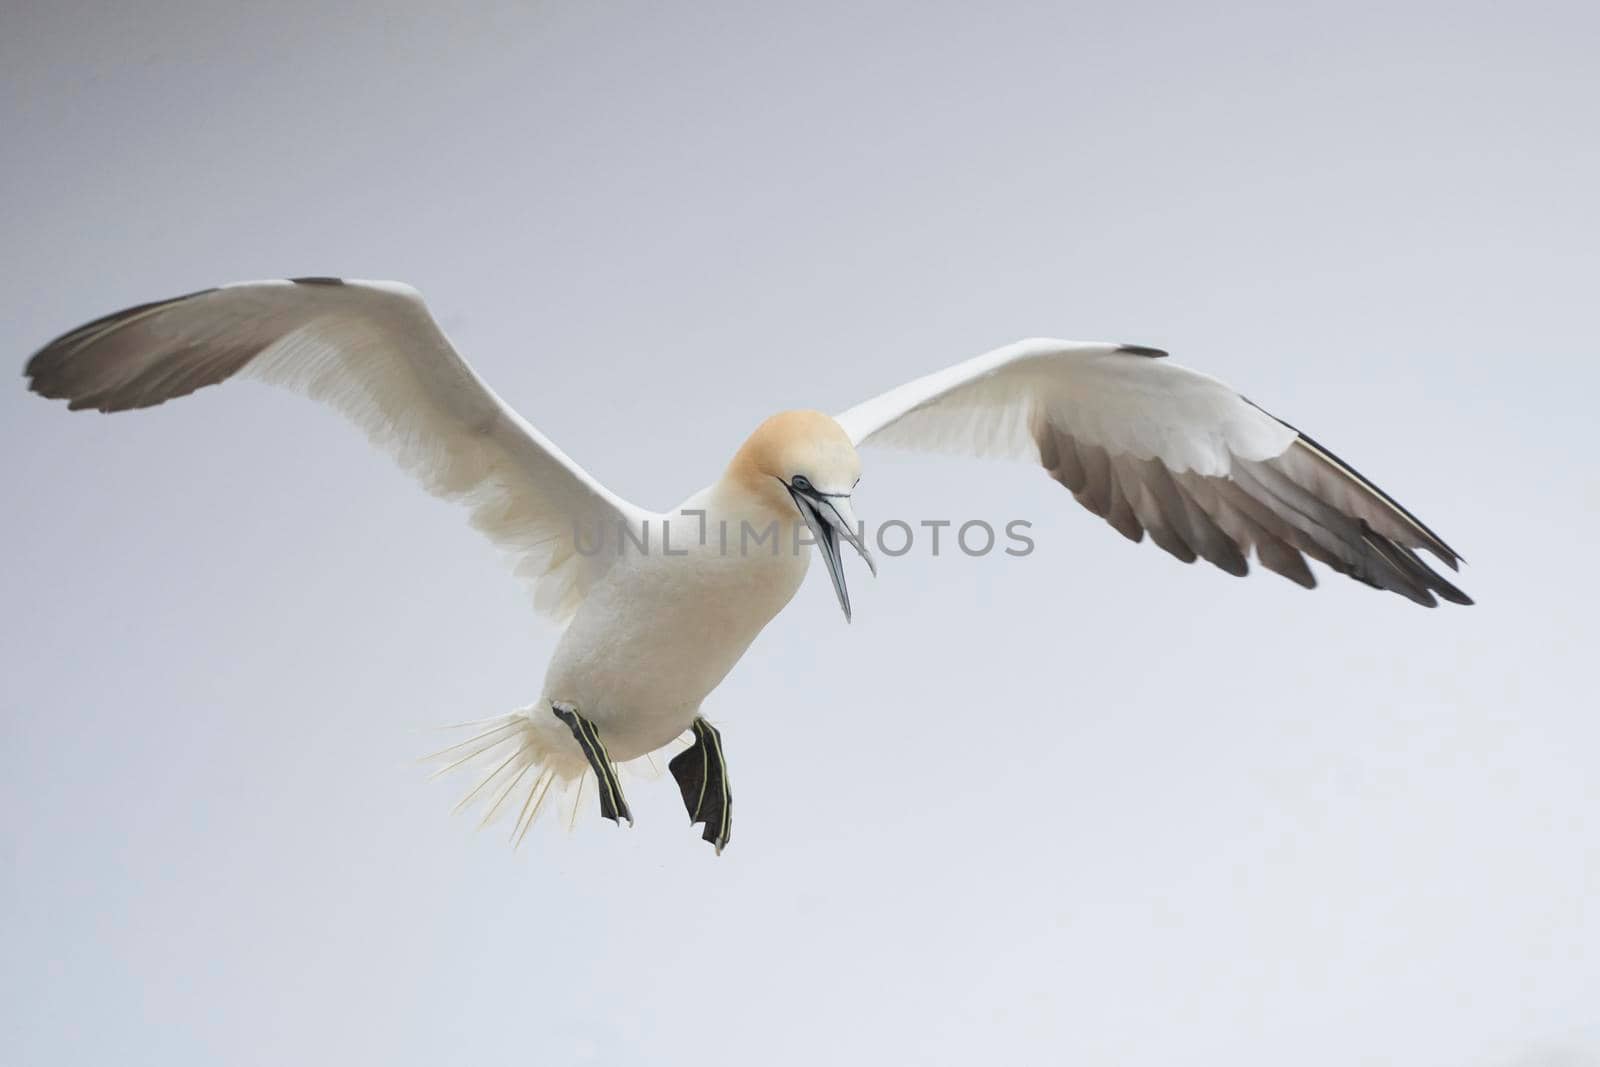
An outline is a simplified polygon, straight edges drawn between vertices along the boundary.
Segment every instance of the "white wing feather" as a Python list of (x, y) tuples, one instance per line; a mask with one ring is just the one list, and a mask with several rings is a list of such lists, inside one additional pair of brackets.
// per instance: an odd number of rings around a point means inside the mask
[(616, 531), (619, 521), (638, 525), (650, 514), (611, 493), (503, 402), (467, 365), (440, 330), (416, 291), (398, 283), (304, 279), (235, 284), (118, 312), (72, 331), (39, 351), (26, 366), (32, 389), (48, 397), (69, 399), (70, 407), (115, 411), (152, 406), (242, 372), (319, 400), (343, 414), (432, 494), (467, 504), (473, 525), (514, 556), (517, 573), (531, 582), (537, 609), (558, 620), (569, 618), (616, 553), (574, 551), (575, 531)]
[(1261, 564), (1309, 588), (1316, 583), (1304, 559), (1308, 555), (1351, 577), (1433, 607), (1434, 595), (1465, 604), (1470, 600), (1418, 557), (1414, 549), (1426, 549), (1454, 570), (1460, 557), (1416, 518), (1328, 451), (1216, 380), (1173, 363), (1155, 349), (1031, 338), (897, 387), (836, 417), (854, 442), (1037, 461), (1085, 506), (1135, 542), (1148, 533), (1164, 550), (1187, 562), (1202, 557), (1234, 575), (1248, 572), (1244, 554), (1253, 548)]

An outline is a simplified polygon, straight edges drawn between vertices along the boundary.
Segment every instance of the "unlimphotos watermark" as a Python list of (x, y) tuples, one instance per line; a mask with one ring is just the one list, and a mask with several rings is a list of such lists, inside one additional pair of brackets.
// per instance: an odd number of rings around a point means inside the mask
[[(710, 519), (704, 510), (686, 509), (669, 518), (590, 523), (573, 520), (574, 545), (579, 555), (590, 557), (609, 552), (684, 556), (709, 550), (723, 556), (777, 555), (785, 548), (794, 555), (818, 544), (813, 532), (805, 523), (775, 520), (760, 525), (749, 520)], [(934, 558), (953, 550), (972, 558), (999, 553), (1012, 557), (1028, 557), (1035, 549), (1030, 520), (1012, 519), (997, 525), (986, 520), (923, 519), (912, 521), (892, 519), (869, 528), (863, 521), (854, 530), (860, 542), (886, 557), (899, 558), (921, 548)]]

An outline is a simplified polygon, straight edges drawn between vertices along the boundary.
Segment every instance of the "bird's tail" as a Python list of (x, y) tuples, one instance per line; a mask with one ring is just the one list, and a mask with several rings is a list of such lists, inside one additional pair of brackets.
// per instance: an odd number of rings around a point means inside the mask
[[(594, 776), (580, 750), (570, 744), (570, 733), (552, 716), (549, 724), (542, 724), (530, 706), (508, 714), (444, 727), (448, 729), (470, 731), (470, 736), (422, 759), (439, 765), (431, 779), (459, 771), (470, 777), (471, 787), (456, 805), (454, 811), (479, 810), (479, 828), (510, 819), (509, 843), (517, 847), (553, 797), (563, 823), (570, 830), (576, 825), (586, 798), (594, 798)], [(659, 765), (651, 755), (623, 764), (626, 769), (648, 777), (659, 773)]]
[(511, 819), (510, 842), (518, 846), (553, 794), (569, 827), (575, 822), (587, 766), (584, 760), (561, 750), (549, 732), (538, 728), (530, 707), (505, 715), (459, 724), (445, 729), (471, 729), (472, 735), (424, 758), (440, 765), (431, 777), (437, 778), (458, 770), (473, 777), (473, 785), (456, 805), (456, 812), (478, 807), (480, 829), (507, 818)]

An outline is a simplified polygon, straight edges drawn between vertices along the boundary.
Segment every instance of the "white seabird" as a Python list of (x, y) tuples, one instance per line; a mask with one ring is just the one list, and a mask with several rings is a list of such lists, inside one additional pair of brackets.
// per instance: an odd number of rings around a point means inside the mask
[(152, 406), (242, 373), (301, 392), (342, 412), (433, 494), (466, 504), (473, 525), (513, 555), (517, 573), (532, 583), (537, 609), (565, 627), (534, 704), (483, 723), (485, 730), (440, 755), (483, 771), (463, 803), (482, 800), (486, 822), (513, 811), (512, 836), (520, 841), (551, 791), (567, 794), (574, 810), (592, 770), (603, 817), (632, 820), (614, 767), (689, 738), (693, 744), (670, 761), (690, 815), (720, 852), (731, 832), (731, 797), (719, 733), (701, 716), (701, 704), (795, 593), (810, 561), (810, 550), (751, 550), (743, 531), (818, 546), (847, 619), (851, 612), (840, 553), (841, 541), (872, 562), (850, 504), (864, 443), (996, 455), (1038, 463), (1085, 506), (1135, 542), (1147, 532), (1160, 547), (1187, 563), (1201, 557), (1232, 575), (1245, 575), (1249, 551), (1265, 567), (1309, 588), (1316, 584), (1306, 558), (1424, 605), (1472, 602), (1417, 554), (1421, 548), (1455, 570), (1460, 557), (1411, 513), (1316, 442), (1221, 384), (1142, 346), (1035, 339), (1017, 342), (890, 390), (833, 418), (814, 411), (781, 412), (758, 425), (718, 480), (670, 512), (651, 512), (614, 495), (500, 400), (453, 349), (414, 289), (395, 283), (305, 278), (231, 285), (130, 308), (72, 330), (33, 355), (25, 370), (34, 392), (104, 413)]

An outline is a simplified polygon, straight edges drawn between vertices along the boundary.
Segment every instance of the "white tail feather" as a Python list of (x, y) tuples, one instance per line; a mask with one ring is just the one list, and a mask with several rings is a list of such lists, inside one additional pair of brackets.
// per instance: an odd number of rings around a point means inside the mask
[[(511, 815), (510, 845), (519, 846), (554, 792), (562, 823), (571, 831), (584, 816), (586, 796), (592, 801), (592, 790), (586, 788), (594, 776), (576, 744), (567, 744), (567, 729), (551, 716), (551, 724), (542, 724), (535, 716), (539, 708), (523, 708), (509, 714), (455, 724), (443, 729), (471, 729), (473, 735), (422, 758), (442, 765), (428, 777), (432, 780), (457, 770), (473, 775), (469, 788), (454, 807), (455, 814), (482, 804), (479, 829)], [(688, 745), (684, 735), (655, 752), (619, 765), (631, 777), (648, 779), (660, 776), (662, 761)]]
[[(528, 829), (539, 813), (548, 790), (555, 776), (551, 769), (545, 768), (538, 777), (535, 784), (530, 791), (523, 807), (523, 811), (518, 823), (514, 828), (511, 842), (514, 848), (519, 847)], [(581, 775), (578, 781), (581, 786)]]
[(540, 728), (531, 715), (535, 709), (529, 708), (487, 719), (458, 724), (458, 728), (474, 728), (474, 735), (423, 758), (427, 761), (444, 763), (429, 780), (460, 769), (474, 775), (470, 788), (455, 805), (456, 813), (482, 803), (479, 827), (486, 827), (512, 813), (511, 844), (518, 845), (536, 820), (551, 789), (564, 796), (576, 792), (588, 767), (579, 751), (561, 746), (562, 732)]
[[(478, 825), (480, 830), (494, 820), (505, 801), (516, 789), (528, 772), (534, 765), (531, 760), (524, 759), (518, 771), (496, 795), (484, 813)], [(458, 805), (456, 811), (459, 811), (462, 805)], [(524, 754), (520, 749), (518, 754)]]

